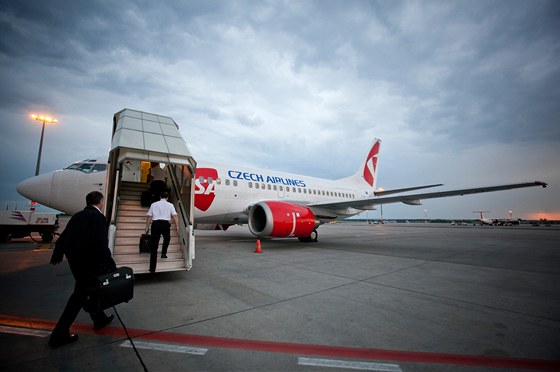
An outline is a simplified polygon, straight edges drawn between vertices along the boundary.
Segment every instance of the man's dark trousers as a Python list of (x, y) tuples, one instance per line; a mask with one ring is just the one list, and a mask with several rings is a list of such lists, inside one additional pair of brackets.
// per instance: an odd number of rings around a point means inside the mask
[[(87, 288), (92, 286), (84, 282), (80, 282), (76, 281), (74, 291), (70, 297), (64, 310), (52, 333), (56, 339), (56, 337), (62, 338), (69, 336), (69, 328), (76, 318), (86, 301), (87, 293)], [(103, 312), (98, 313), (90, 313), (91, 318), (95, 324), (102, 322), (108, 316)]]
[(170, 222), (165, 220), (156, 220), (152, 222), (151, 229), (151, 240), (150, 263), (150, 271), (155, 272), (157, 261), (157, 252), (160, 238), (163, 234), (162, 256), (165, 256), (170, 242)]

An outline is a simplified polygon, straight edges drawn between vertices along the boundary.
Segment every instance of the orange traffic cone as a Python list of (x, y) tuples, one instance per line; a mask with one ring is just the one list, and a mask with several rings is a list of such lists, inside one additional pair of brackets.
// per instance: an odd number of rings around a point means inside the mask
[(257, 239), (256, 243), (256, 247), (254, 253), (262, 253), (261, 244), (260, 239)]

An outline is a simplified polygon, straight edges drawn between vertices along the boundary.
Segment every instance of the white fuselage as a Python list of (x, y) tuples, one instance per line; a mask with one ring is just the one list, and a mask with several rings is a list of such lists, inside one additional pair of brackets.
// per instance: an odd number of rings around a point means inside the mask
[[(209, 163), (198, 163), (195, 184), (195, 222), (200, 223), (247, 223), (248, 208), (259, 201), (268, 200), (281, 200), (297, 204), (307, 205), (323, 201), (344, 201), (366, 196), (364, 191), (351, 187), (343, 182), (267, 170), (228, 166)], [(355, 213), (344, 213), (350, 215)]]
[[(280, 200), (305, 205), (323, 201), (344, 201), (367, 197), (367, 192), (356, 187), (352, 187), (352, 183), (346, 180), (330, 180), (275, 171), (199, 162), (196, 173), (195, 184), (195, 222), (218, 224), (247, 223), (248, 208), (256, 202), (264, 200)], [(63, 169), (36, 176), (24, 181), (18, 187), (19, 193), (42, 204), (69, 214), (74, 214), (85, 206), (85, 195), (91, 191), (105, 192), (106, 170), (87, 173), (77, 169)], [(354, 214), (360, 211), (352, 209), (339, 211), (345, 216)]]

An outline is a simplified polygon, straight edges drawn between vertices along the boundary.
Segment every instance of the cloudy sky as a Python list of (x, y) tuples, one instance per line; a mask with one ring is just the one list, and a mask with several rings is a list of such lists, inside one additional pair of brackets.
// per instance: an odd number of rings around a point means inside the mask
[(375, 137), (382, 138), (378, 186), (386, 189), (441, 182), (445, 189), (539, 180), (550, 183), (548, 189), (536, 188), (426, 201), (422, 207), (385, 205), (385, 218), (423, 218), (425, 208), (431, 218), (473, 218), (473, 211), (485, 209), (490, 217), (506, 217), (510, 209), (516, 217), (536, 217), (538, 212), (560, 220), (560, 2), (556, 1), (249, 1), (18, 1), (0, 0), (0, 129), (0, 204), (21, 199), (14, 186), (34, 174), (42, 125), (30, 119), (32, 111), (55, 115), (61, 123), (46, 128), (41, 167), (41, 173), (64, 167), (74, 161), (108, 154), (113, 114), (125, 107), (170, 116), (175, 120), (196, 159), (267, 168), (336, 179), (354, 173)]

